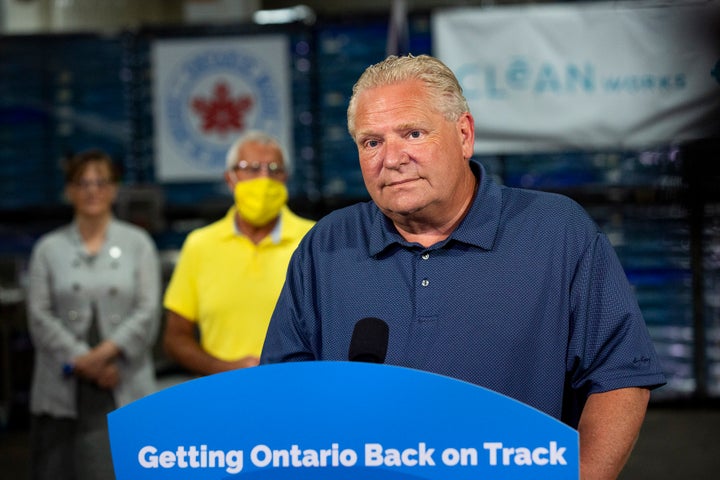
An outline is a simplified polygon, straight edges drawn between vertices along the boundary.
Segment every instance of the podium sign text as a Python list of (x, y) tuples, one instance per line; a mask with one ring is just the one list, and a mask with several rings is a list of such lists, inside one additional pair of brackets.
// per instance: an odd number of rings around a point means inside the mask
[(328, 480), (333, 479), (409, 479), (575, 480), (579, 478), (578, 434), (575, 430), (528, 406), (486, 389), (442, 376), (399, 367), (349, 362), (305, 362), (255, 367), (196, 379), (164, 390), (119, 409), (108, 416), (113, 458), (117, 480), (170, 479)]

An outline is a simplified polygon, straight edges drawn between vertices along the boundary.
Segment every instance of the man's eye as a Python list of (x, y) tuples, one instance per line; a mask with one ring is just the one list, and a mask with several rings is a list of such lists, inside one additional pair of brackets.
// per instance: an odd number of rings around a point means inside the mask
[(366, 147), (369, 148), (374, 148), (378, 146), (379, 144), (380, 143), (376, 140), (369, 140), (365, 142)]
[(412, 138), (420, 138), (421, 134), (421, 132), (419, 131), (412, 131), (409, 136)]

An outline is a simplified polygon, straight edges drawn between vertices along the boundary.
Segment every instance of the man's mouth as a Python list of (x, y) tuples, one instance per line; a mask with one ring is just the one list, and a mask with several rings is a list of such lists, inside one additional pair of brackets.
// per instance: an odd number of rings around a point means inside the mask
[(386, 187), (392, 187), (404, 185), (419, 180), (417, 179), (419, 178), (416, 177), (412, 178), (396, 180), (392, 181), (385, 184)]

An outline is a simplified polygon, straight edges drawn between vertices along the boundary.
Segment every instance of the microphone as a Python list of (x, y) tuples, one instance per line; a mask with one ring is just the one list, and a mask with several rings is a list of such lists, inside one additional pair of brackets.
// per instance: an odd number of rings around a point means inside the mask
[(348, 359), (353, 361), (382, 364), (385, 360), (388, 344), (389, 328), (386, 322), (377, 318), (369, 317), (359, 320), (355, 325), (349, 348)]

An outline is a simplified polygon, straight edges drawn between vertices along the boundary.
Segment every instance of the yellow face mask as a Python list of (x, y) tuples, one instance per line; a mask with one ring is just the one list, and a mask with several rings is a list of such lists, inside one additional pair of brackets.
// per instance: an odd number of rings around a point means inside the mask
[(284, 183), (265, 177), (261, 177), (253, 179), (237, 182), (234, 188), (234, 196), (236, 209), (241, 218), (257, 228), (267, 224), (278, 216), (282, 207), (285, 205), (288, 199), (288, 192)]

